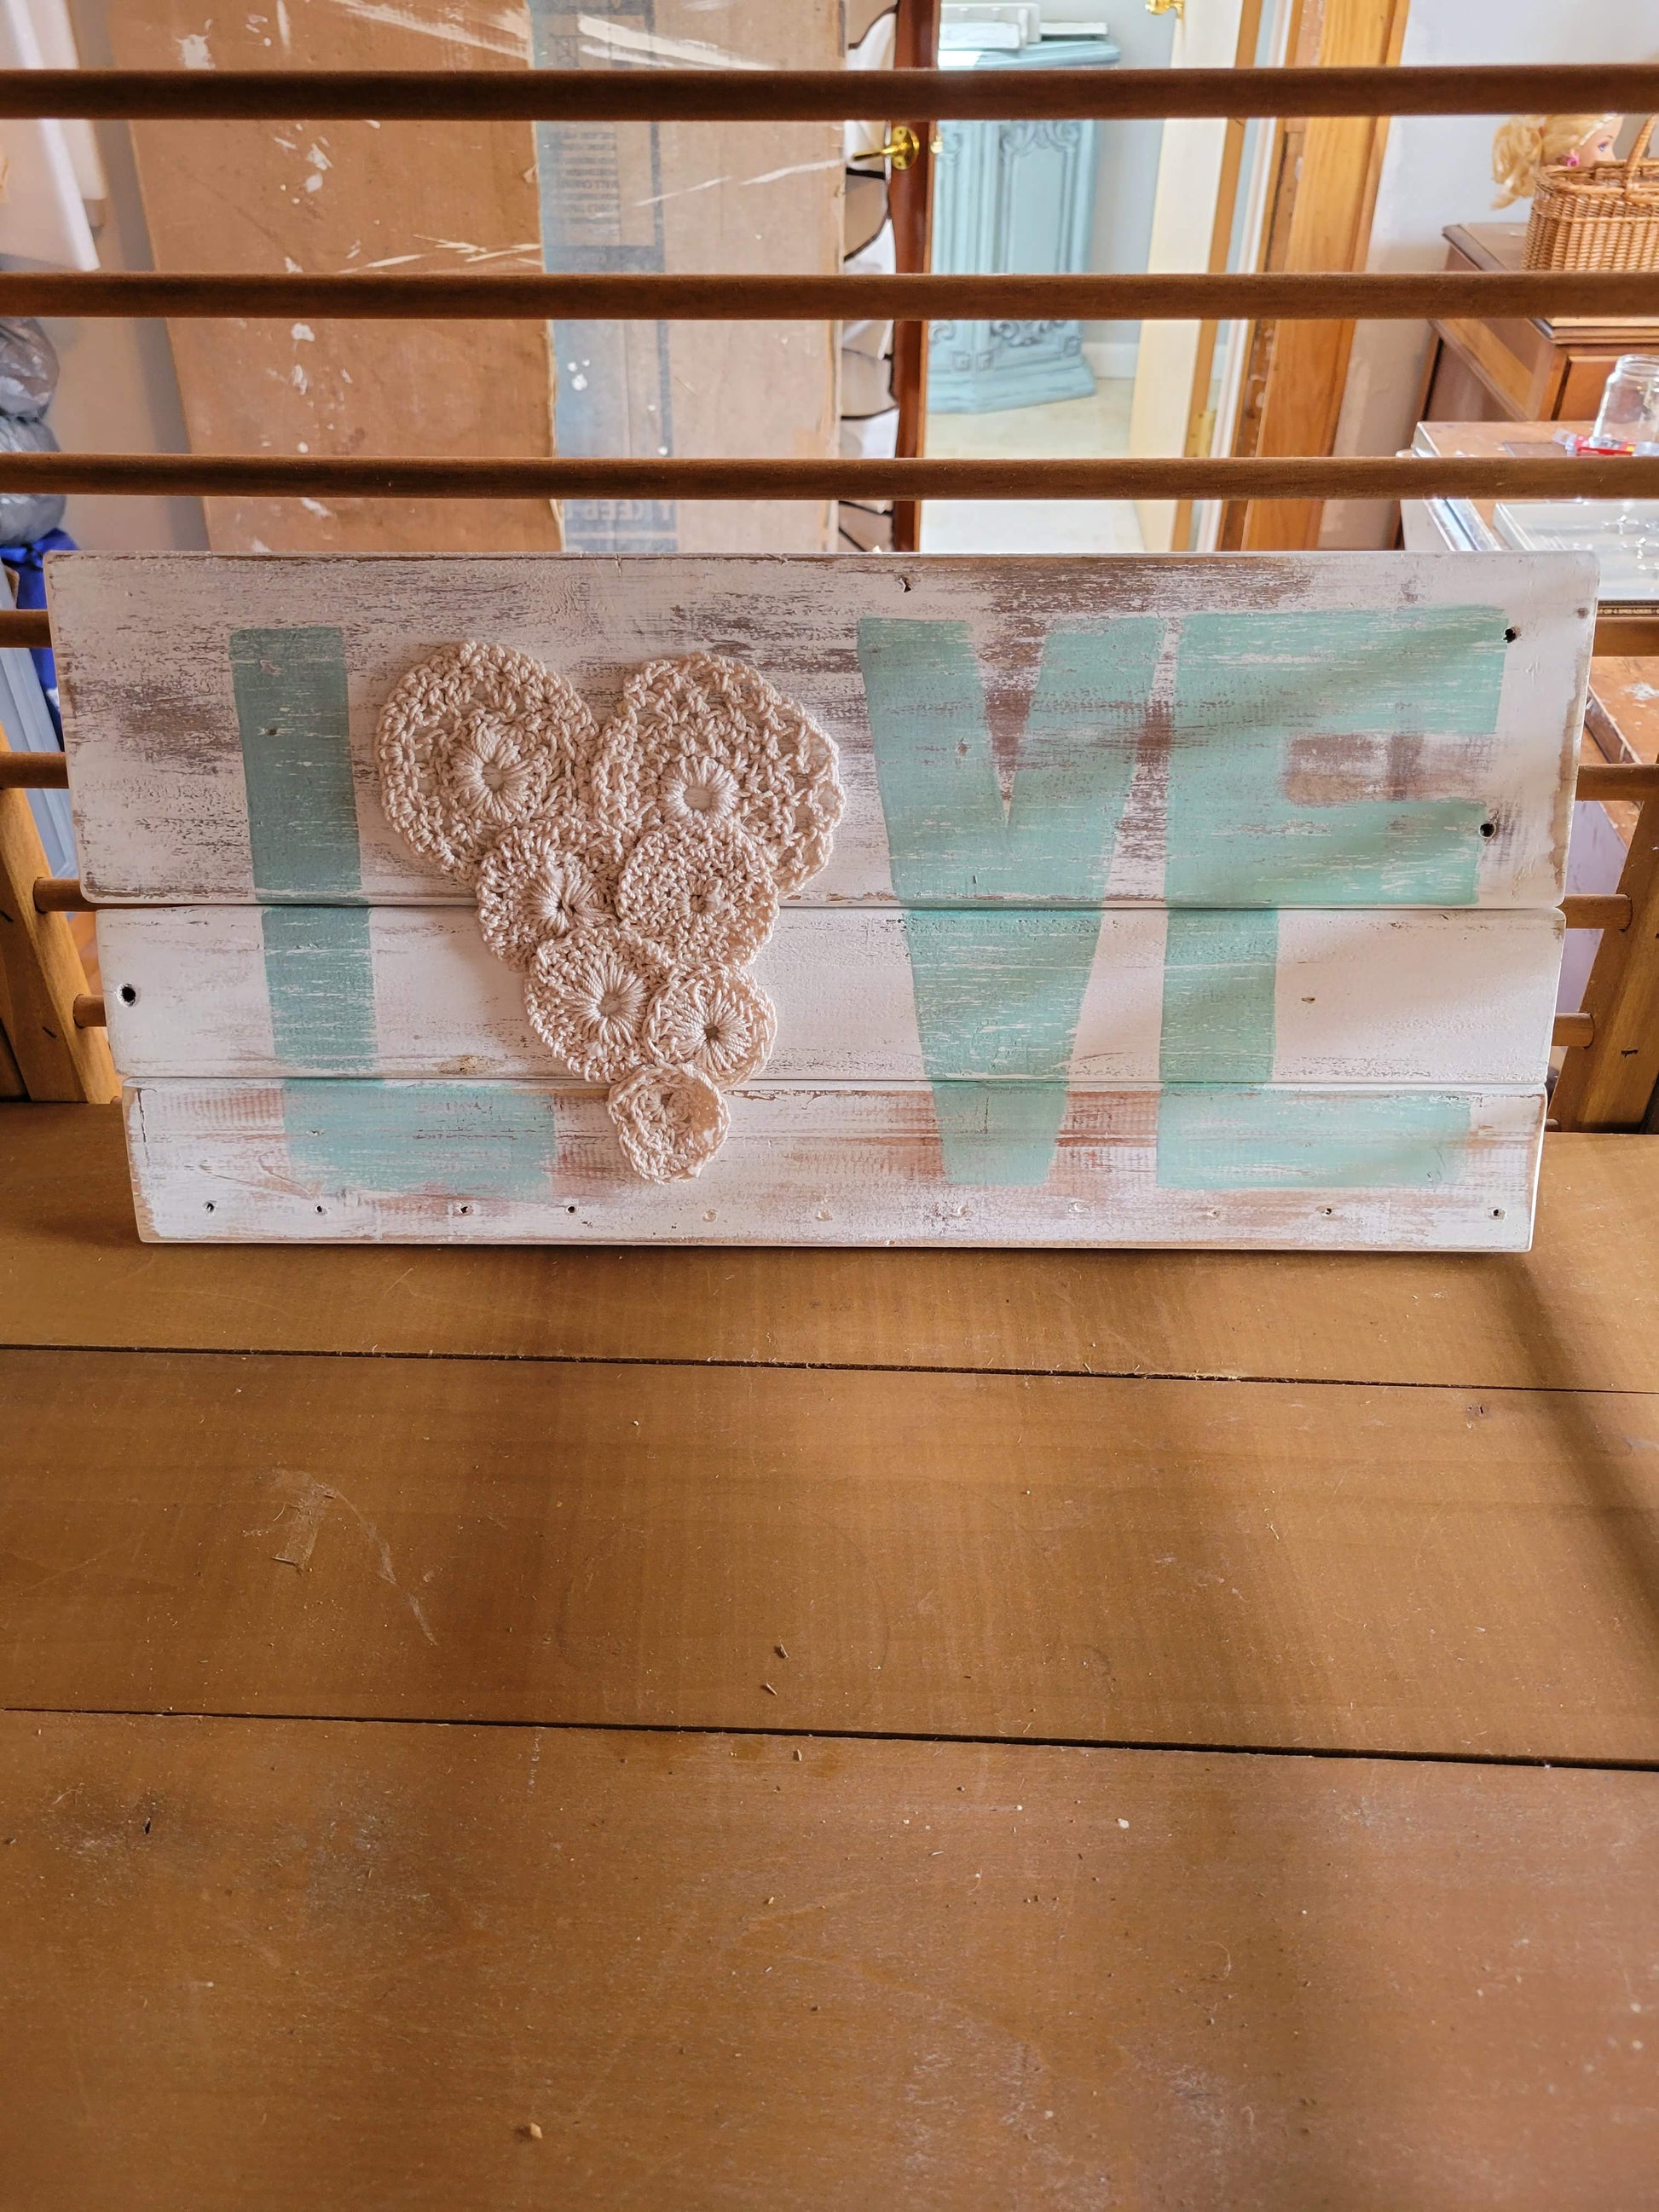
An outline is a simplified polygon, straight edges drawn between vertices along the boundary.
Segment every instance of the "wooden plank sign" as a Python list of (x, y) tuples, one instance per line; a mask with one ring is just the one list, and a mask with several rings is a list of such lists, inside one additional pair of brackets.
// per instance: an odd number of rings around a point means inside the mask
[[(259, 558), (71, 555), (49, 575), (84, 880), (94, 899), (142, 1231), (153, 1237), (1523, 1248), (1528, 1240), (1561, 933), (1559, 901), (1595, 592), (1590, 564), (1571, 556), (1340, 556), (1206, 560)], [(558, 1061), (527, 1022), (520, 979), (483, 945), (467, 889), (421, 863), (381, 811), (373, 736), (386, 694), (415, 662), (467, 637), (527, 651), (574, 684), (602, 720), (646, 662), (706, 650), (748, 663), (804, 707), (837, 744), (847, 805), (827, 866), (789, 900), (753, 971), (778, 1008), (778, 1042), (765, 1070), (732, 1093), (730, 1139), (695, 1181), (662, 1188), (629, 1173), (597, 1091)]]

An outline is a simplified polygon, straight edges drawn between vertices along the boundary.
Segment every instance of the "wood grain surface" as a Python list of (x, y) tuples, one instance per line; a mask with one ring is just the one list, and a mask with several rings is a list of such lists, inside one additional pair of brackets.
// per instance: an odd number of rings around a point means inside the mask
[(1198, 1376), (1659, 1391), (1659, 1288), (1640, 1257), (1659, 1240), (1659, 1149), (1622, 1137), (1550, 1136), (1544, 1143), (1538, 1231), (1529, 1254), (1444, 1260), (1429, 1255), (1298, 1255), (641, 1249), (158, 1247), (137, 1241), (118, 1115), (109, 1109), (34, 1107), (0, 1113), (0, 1342), (18, 1345), (390, 1353)]
[[(591, 560), (515, 556), (283, 562), (80, 554), (53, 558), (49, 578), (83, 878), (94, 900), (170, 904), (285, 899), (422, 903), (467, 895), (417, 864), (382, 816), (372, 751), (374, 721), (391, 683), (437, 646), (474, 636), (535, 653), (579, 686), (599, 716), (611, 712), (626, 678), (653, 657), (713, 649), (751, 662), (807, 708), (839, 746), (848, 810), (805, 902), (1093, 907), (1106, 900), (1216, 907), (1553, 906), (1560, 893), (1595, 592), (1586, 563), (1571, 556), (1358, 556), (1182, 561), (1028, 559)], [(311, 770), (302, 791), (269, 778), (300, 731)]]
[[(18, 1351), (0, 1354), (8, 1444), (0, 1476), (0, 1556), (7, 1561), (0, 1702), (9, 1705), (777, 1729), (1572, 1759), (1659, 1759), (1659, 1397), (1644, 1395), (496, 1362)], [(62, 1454), (64, 1405), (78, 1408), (76, 1462)]]
[(346, 2202), (434, 2212), (531, 2212), (531, 2208), (933, 2207), (939, 2212), (1225, 2205), (1240, 2212), (1605, 2212), (1648, 2203), (1659, 2143), (1652, 2090), (1659, 1783), (1652, 1775), (1053, 1749), (90, 1717), (41, 1725), (27, 1715), (0, 1723), (0, 1902), (16, 1959), (0, 1989), (10, 2075), (0, 2127), (7, 2201), (32, 2212), (167, 2212), (210, 2199), (225, 2212), (324, 2212)]

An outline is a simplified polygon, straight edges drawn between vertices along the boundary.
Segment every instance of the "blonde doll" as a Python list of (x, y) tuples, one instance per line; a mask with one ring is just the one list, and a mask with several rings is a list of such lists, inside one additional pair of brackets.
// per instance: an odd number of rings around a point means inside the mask
[(1501, 192), (1493, 206), (1502, 208), (1534, 193), (1540, 167), (1551, 164), (1587, 167), (1615, 159), (1614, 146), (1623, 118), (1620, 114), (1533, 115), (1515, 116), (1498, 128), (1492, 144), (1492, 173)]

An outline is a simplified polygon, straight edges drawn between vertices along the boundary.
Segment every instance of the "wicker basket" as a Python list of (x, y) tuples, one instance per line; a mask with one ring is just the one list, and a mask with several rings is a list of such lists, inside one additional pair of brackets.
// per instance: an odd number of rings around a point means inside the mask
[(1551, 163), (1540, 168), (1525, 246), (1524, 265), (1527, 269), (1636, 270), (1659, 269), (1659, 156), (1650, 156), (1647, 149), (1659, 117), (1650, 115), (1644, 124), (1626, 161), (1601, 163), (1586, 169)]

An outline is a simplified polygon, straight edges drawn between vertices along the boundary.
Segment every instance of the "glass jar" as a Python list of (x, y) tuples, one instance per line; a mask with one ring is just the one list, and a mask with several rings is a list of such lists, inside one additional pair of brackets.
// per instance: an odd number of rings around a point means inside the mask
[(1620, 356), (1605, 386), (1592, 437), (1592, 443), (1634, 446), (1659, 438), (1659, 357), (1633, 354)]

